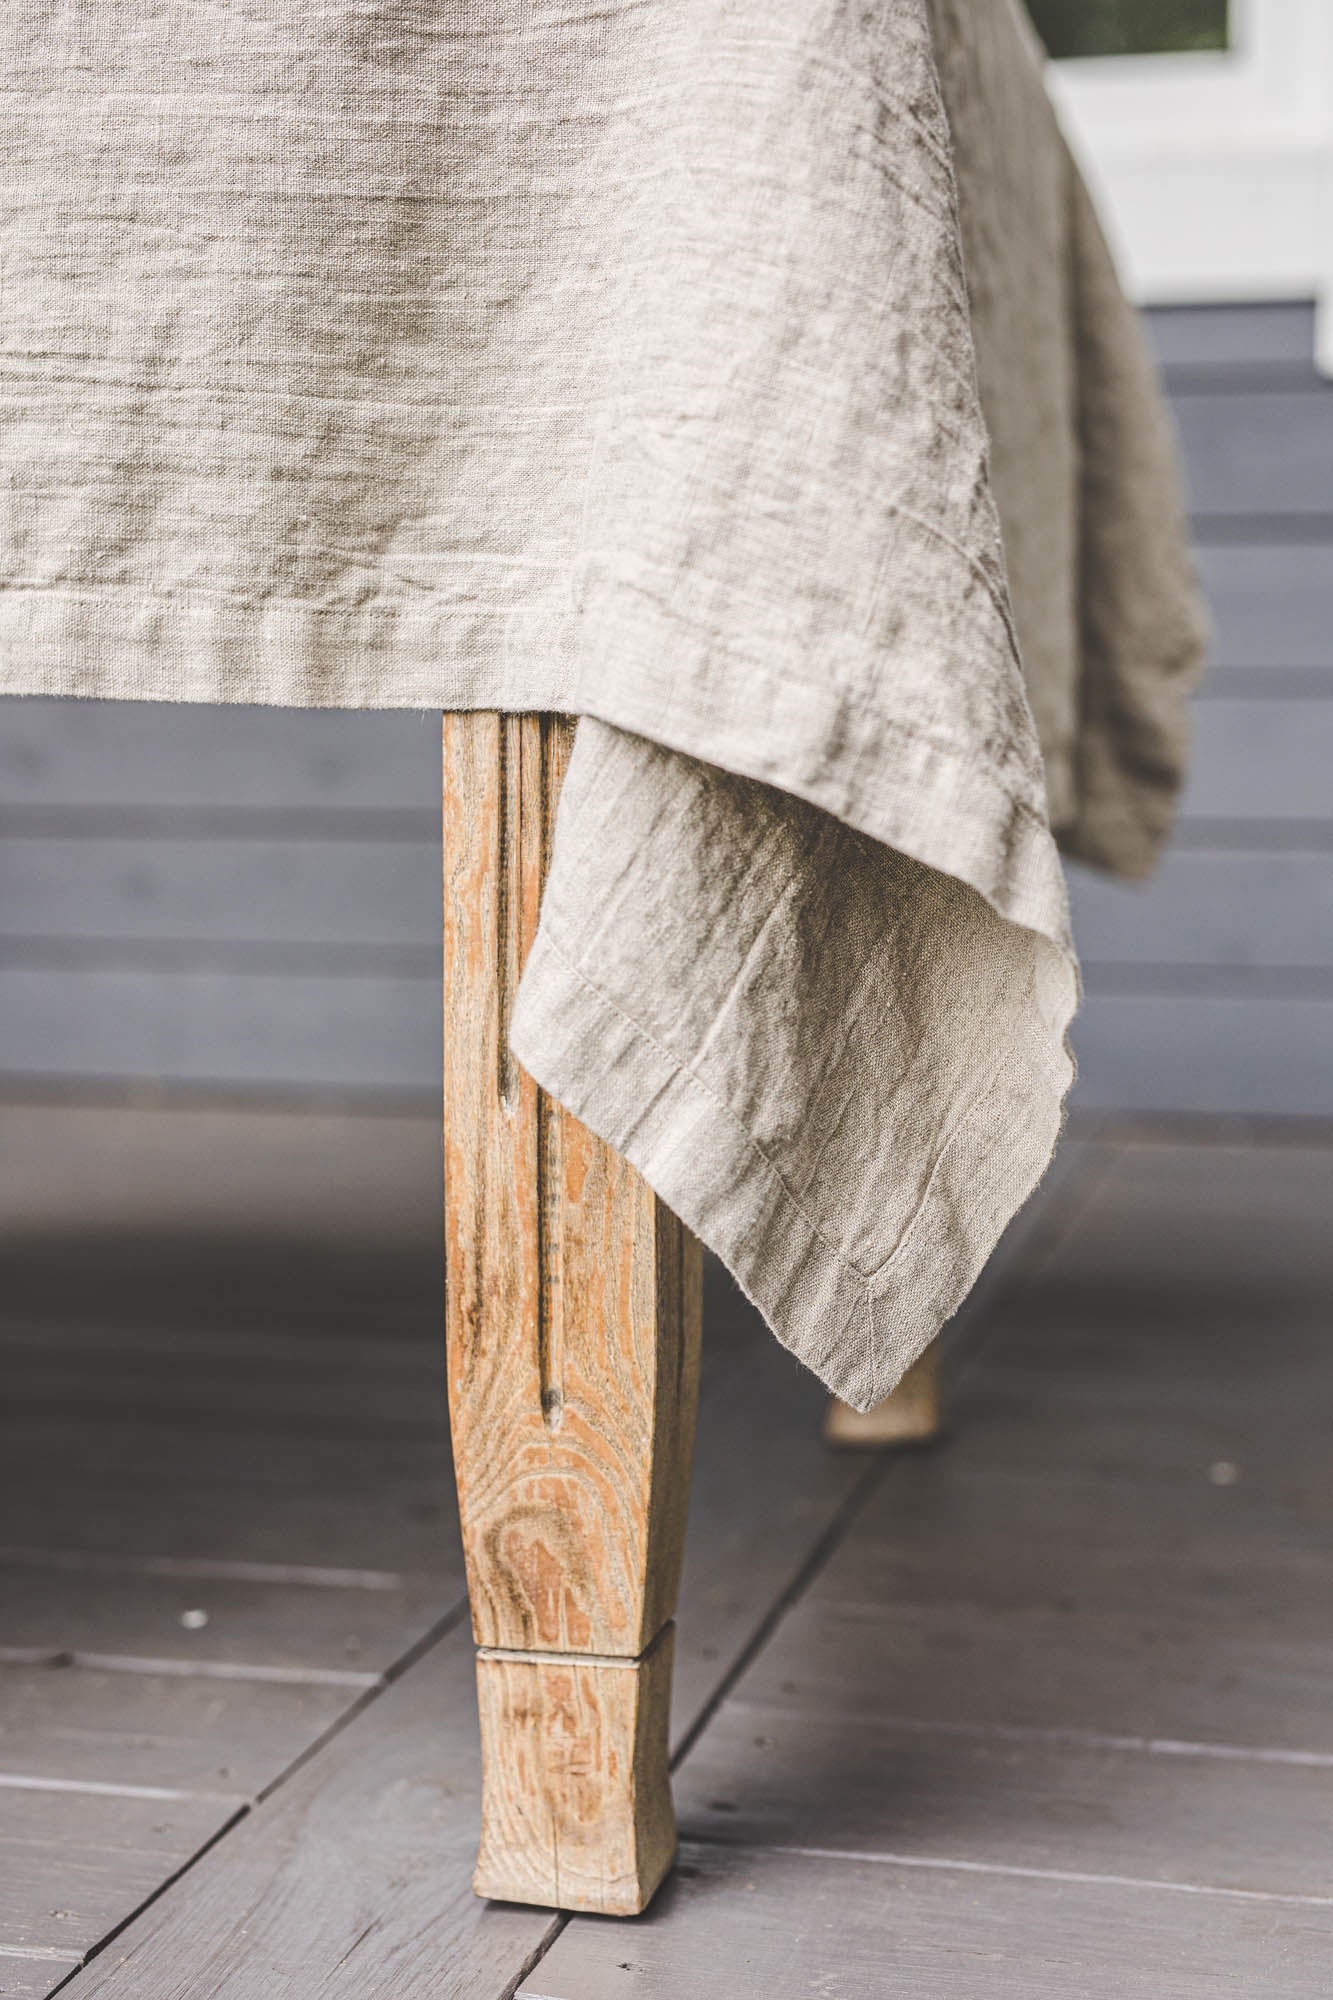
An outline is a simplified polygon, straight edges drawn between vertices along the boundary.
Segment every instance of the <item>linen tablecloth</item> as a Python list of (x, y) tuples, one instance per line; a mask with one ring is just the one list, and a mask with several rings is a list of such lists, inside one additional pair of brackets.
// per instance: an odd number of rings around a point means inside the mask
[(1078, 993), (1057, 845), (1118, 872), (1142, 873), (1167, 832), (1185, 750), (1184, 701), (1201, 643), (1168, 437), (1135, 326), (1043, 91), (1037, 48), (1013, 0), (206, 0), (10, 0), (0, 17), (6, 269), (0, 295), (0, 687), (8, 692), (365, 707), (559, 709), (580, 715), (539, 934), (518, 995), (513, 1048), (539, 1081), (625, 1154), (725, 1261), (783, 1341), (856, 1405), (882, 1397), (961, 1299), (1051, 1154), (1072, 1069), (1065, 1038)]

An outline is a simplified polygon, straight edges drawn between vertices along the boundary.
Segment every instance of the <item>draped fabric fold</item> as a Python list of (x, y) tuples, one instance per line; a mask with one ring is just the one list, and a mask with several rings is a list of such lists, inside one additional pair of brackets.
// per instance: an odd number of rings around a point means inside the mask
[(1078, 994), (1056, 840), (1105, 867), (1142, 873), (1165, 835), (1184, 760), (1184, 701), (1200, 642), (1168, 437), (1136, 330), (1044, 94), (1036, 48), (1012, 0), (548, 0), (353, 0), (183, 11), (161, 0), (64, 9), (15, 0), (0, 27), (6, 188), (20, 190), (1, 340), (0, 687), (16, 692), (385, 707), (568, 709), (582, 718), (558, 817), (550, 883), (514, 1020), (514, 1051), (543, 1084), (626, 1155), (721, 1256), (788, 1346), (858, 1406), (882, 1397), (961, 1299), (1052, 1152), (1072, 1067), (1064, 1039)]

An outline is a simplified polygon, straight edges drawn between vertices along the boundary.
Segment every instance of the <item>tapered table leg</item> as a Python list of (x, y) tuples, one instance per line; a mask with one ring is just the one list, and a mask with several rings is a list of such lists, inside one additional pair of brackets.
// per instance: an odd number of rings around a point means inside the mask
[(696, 1406), (702, 1285), (699, 1246), (636, 1173), (536, 1086), (508, 1054), (508, 1013), (537, 920), (558, 790), (573, 734), (564, 718), (485, 713), (444, 716), (445, 1092), (446, 1307), (449, 1389), (461, 1517), (476, 1642), (483, 1759), (483, 1821), (475, 1887), (484, 1896), (621, 1915), (644, 1908), (676, 1851), (666, 1754), (672, 1644)]
[(845, 1448), (874, 1449), (926, 1444), (938, 1440), (943, 1434), (943, 1393), (938, 1341), (934, 1342), (907, 1372), (891, 1395), (862, 1414), (835, 1398), (829, 1400), (824, 1421), (824, 1437), (830, 1444)]

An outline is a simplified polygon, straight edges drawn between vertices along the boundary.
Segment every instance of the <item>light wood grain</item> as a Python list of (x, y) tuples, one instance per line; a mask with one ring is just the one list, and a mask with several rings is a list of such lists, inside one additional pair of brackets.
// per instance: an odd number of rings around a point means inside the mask
[(620, 1662), (538, 1653), (479, 1653), (478, 1690), (485, 1777), (481, 1843), (474, 1882), (478, 1895), (609, 1915), (636, 1915), (646, 1906), (675, 1858), (676, 1837), (667, 1767), (667, 1721), (670, 1702), (673, 1628), (668, 1624), (641, 1659)]
[[(482, 714), (444, 717), (444, 920), (446, 1309), (450, 1406), (474, 1636), (486, 1648), (639, 1659), (676, 1608), (697, 1397), (702, 1280), (698, 1246), (635, 1172), (537, 1087), (509, 1053), (508, 1023), (522, 968), (536, 931), (559, 789), (573, 730), (560, 718)], [(486, 1800), (479, 1892), (558, 1904), (577, 1875), (584, 1908), (603, 1879), (608, 1910), (650, 1893), (671, 1846), (661, 1836), (670, 1812), (663, 1758), (653, 1763), (641, 1746), (666, 1743), (669, 1654), (650, 1671), (618, 1685), (617, 1749), (593, 1758), (577, 1799), (551, 1762), (531, 1759), (531, 1731), (518, 1719), (560, 1704), (548, 1675), (526, 1677), (539, 1694), (519, 1696), (520, 1675), (482, 1670)], [(564, 1857), (562, 1828), (600, 1823), (607, 1852), (599, 1865), (585, 1836), (577, 1870)], [(602, 1712), (604, 1669), (573, 1678), (580, 1713)]]

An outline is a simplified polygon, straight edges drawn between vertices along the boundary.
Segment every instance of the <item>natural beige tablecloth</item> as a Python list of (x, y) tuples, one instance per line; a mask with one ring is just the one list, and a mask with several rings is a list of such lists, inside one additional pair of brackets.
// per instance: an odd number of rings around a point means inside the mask
[(1123, 872), (1142, 872), (1165, 834), (1182, 768), (1184, 695), (1200, 645), (1168, 441), (1135, 328), (1044, 96), (1035, 46), (1010, 0), (203, 0), (10, 0), (0, 16), (5, 272), (0, 294), (0, 687), (11, 692), (315, 705), (570, 709), (581, 716), (539, 938), (520, 990), (513, 1045), (537, 1079), (620, 1149), (722, 1257), (786, 1343), (855, 1404), (881, 1397), (955, 1307), (1051, 1155), (1071, 1066), (1064, 1039), (1077, 991), (1057, 845)]

